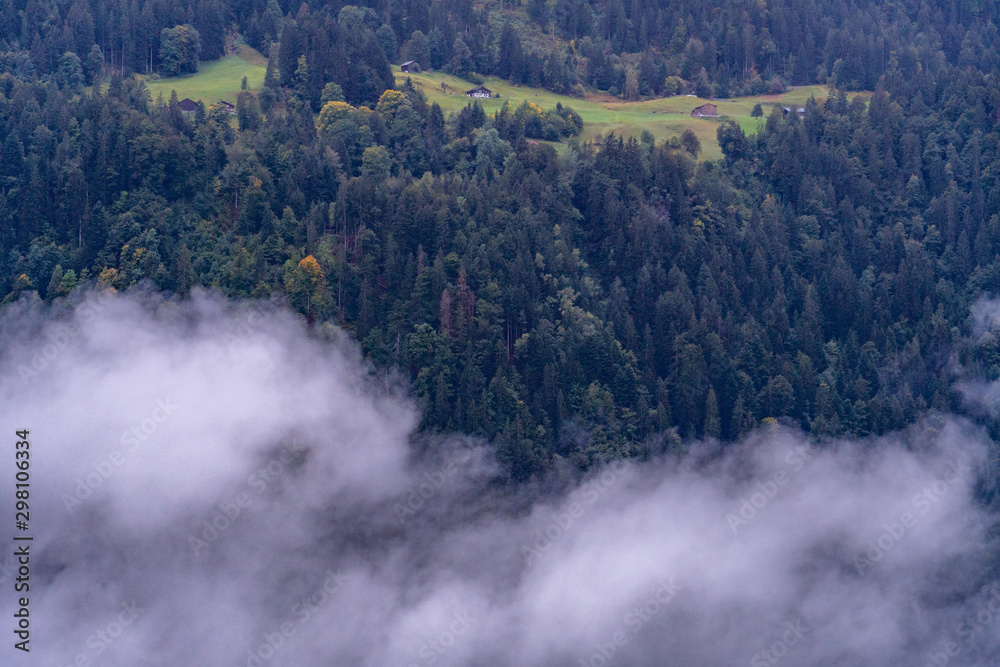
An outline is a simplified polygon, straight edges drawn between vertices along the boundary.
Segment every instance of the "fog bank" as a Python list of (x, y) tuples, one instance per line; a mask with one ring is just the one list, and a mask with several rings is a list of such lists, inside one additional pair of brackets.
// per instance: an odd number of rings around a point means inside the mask
[(12, 650), (14, 567), (1, 557), (3, 664), (171, 666), (182, 665), (697, 665), (980, 665), (1000, 662), (1000, 587), (997, 583), (996, 517), (980, 503), (983, 484), (996, 479), (997, 446), (965, 419), (937, 416), (887, 438), (812, 443), (799, 432), (767, 427), (738, 444), (694, 443), (686, 456), (610, 465), (570, 483), (566, 491), (511, 490), (484, 443), (464, 437), (417, 438), (418, 408), (395, 381), (371, 372), (348, 337), (334, 329), (311, 332), (278, 304), (235, 303), (203, 291), (182, 302), (138, 292), (114, 296), (91, 293), (49, 308), (24, 299), (0, 313), (0, 431), (7, 440), (0, 463), (0, 506), (13, 533), (13, 431), (31, 431), (31, 655)]

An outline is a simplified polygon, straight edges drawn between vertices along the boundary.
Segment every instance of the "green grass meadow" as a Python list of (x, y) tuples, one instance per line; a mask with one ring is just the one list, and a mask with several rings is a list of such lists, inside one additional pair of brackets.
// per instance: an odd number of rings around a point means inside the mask
[[(487, 113), (492, 113), (508, 101), (516, 106), (526, 99), (547, 110), (560, 102), (575, 109), (584, 120), (583, 141), (592, 141), (612, 133), (637, 138), (647, 129), (658, 142), (664, 142), (688, 129), (693, 131), (702, 144), (701, 159), (717, 159), (722, 156), (715, 137), (719, 124), (729, 119), (735, 120), (749, 134), (755, 133), (762, 122), (750, 116), (755, 103), (761, 103), (766, 117), (774, 106), (802, 106), (811, 96), (821, 100), (829, 94), (829, 87), (821, 85), (798, 87), (783, 94), (721, 100), (707, 100), (692, 96), (679, 96), (634, 102), (626, 102), (608, 95), (596, 94), (580, 99), (526, 86), (515, 86), (502, 79), (488, 78), (483, 84), (501, 96), (480, 101)], [(179, 99), (201, 100), (208, 106), (222, 100), (235, 104), (244, 75), (252, 91), (262, 86), (266, 68), (266, 57), (244, 45), (238, 55), (228, 55), (218, 60), (201, 63), (198, 74), (168, 78), (146, 77), (146, 84), (154, 101), (161, 94), (166, 101), (174, 89)], [(424, 92), (429, 102), (437, 102), (447, 115), (458, 111), (471, 101), (464, 95), (474, 84), (442, 72), (425, 72), (418, 74), (405, 74), (393, 66), (397, 87), (408, 78)], [(709, 101), (717, 105), (720, 116), (716, 118), (692, 118), (691, 110)]]
[[(659, 143), (679, 135), (686, 129), (691, 129), (702, 143), (702, 159), (717, 159), (722, 157), (716, 138), (717, 127), (726, 120), (735, 120), (749, 134), (756, 132), (761, 121), (750, 116), (754, 105), (761, 102), (766, 117), (774, 106), (803, 106), (812, 95), (819, 100), (825, 99), (829, 92), (828, 86), (820, 85), (799, 87), (782, 94), (724, 100), (707, 100), (692, 96), (679, 96), (635, 102), (625, 102), (606, 95), (589, 95), (587, 100), (561, 95), (543, 89), (512, 85), (503, 79), (489, 78), (483, 84), (501, 97), (480, 100), (487, 113), (495, 112), (507, 101), (516, 106), (526, 99), (545, 109), (553, 107), (559, 102), (572, 107), (584, 120), (583, 141), (590, 141), (612, 132), (624, 136), (637, 138), (647, 129)], [(406, 74), (393, 67), (397, 85), (401, 85), (407, 77), (426, 94), (428, 102), (437, 102), (446, 114), (457, 111), (472, 101), (463, 94), (475, 84), (441, 72), (425, 72), (418, 74)], [(710, 101), (718, 106), (719, 118), (692, 118), (689, 113), (695, 108)]]
[(163, 78), (145, 77), (145, 83), (155, 101), (160, 94), (166, 102), (169, 98), (172, 90), (176, 90), (178, 99), (189, 98), (196, 101), (201, 100), (208, 106), (222, 100), (235, 104), (241, 88), (242, 78), (246, 76), (251, 90), (257, 90), (262, 86), (266, 69), (266, 58), (248, 46), (241, 46), (239, 55), (228, 55), (217, 60), (200, 62), (198, 73), (186, 76)]

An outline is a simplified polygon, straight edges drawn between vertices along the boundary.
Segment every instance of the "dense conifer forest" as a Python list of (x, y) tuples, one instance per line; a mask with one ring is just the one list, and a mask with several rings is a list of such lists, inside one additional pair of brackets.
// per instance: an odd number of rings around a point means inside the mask
[(0, 4), (0, 69), (22, 77), (56, 75), (79, 68), (88, 81), (103, 67), (121, 74), (181, 71), (192, 55), (208, 61), (231, 50), (237, 32), (264, 54), (279, 42), (281, 83), (290, 86), (300, 55), (306, 55), (312, 68), (305, 89), (315, 107), (325, 84), (332, 80), (347, 89), (355, 82), (361, 87), (347, 95), (349, 103), (377, 100), (379, 85), (392, 86), (386, 63), (406, 58), (460, 74), (494, 75), (560, 92), (582, 92), (586, 86), (633, 98), (698, 90), (700, 97), (763, 93), (773, 88), (831, 80), (840, 86), (872, 90), (887, 71), (894, 54), (904, 75), (918, 67), (937, 77), (949, 66), (972, 67), (988, 73), (996, 66), (998, 2), (966, 0), (910, 0), (884, 3), (824, 0), (755, 2), (674, 0), (498, 0), (449, 0), (357, 3), (262, 0), (150, 0), (135, 2), (84, 0), (3, 0)]
[[(993, 338), (973, 339), (968, 308), (1000, 285), (1000, 79), (995, 20), (1000, 4), (992, 2), (745, 2), (530, 0), (527, 4), (436, 0), (344, 6), (337, 2), (65, 2), (0, 0), (0, 296), (7, 304), (32, 291), (48, 302), (94, 281), (121, 290), (144, 281), (182, 295), (206, 285), (238, 298), (283, 295), (310, 323), (334, 322), (352, 332), (376, 367), (402, 369), (424, 407), (422, 428), (487, 436), (513, 479), (526, 480), (564, 458), (583, 468), (606, 458), (640, 456), (695, 436), (733, 440), (768, 419), (787, 420), (814, 434), (886, 434), (932, 411), (963, 411), (955, 382), (971, 371), (992, 380), (1000, 373), (1000, 348)], [(610, 136), (596, 145), (574, 141), (582, 121), (568, 105), (545, 110), (526, 103), (490, 114), (474, 103), (448, 117), (411, 85), (395, 90), (389, 63), (407, 58), (465, 76), (494, 75), (575, 95), (594, 90), (631, 99), (690, 91), (726, 97), (819, 82), (834, 85), (830, 98), (809, 103), (802, 118), (775, 110), (752, 136), (730, 122), (718, 128), (724, 161), (701, 162), (684, 147)], [(264, 88), (240, 95), (236, 122), (219, 106), (182, 114), (176, 98), (157, 103), (133, 74), (177, 74), (225, 54), (237, 34), (270, 58)], [(846, 97), (849, 89), (875, 90), (870, 99)], [(544, 140), (571, 140), (561, 151)]]

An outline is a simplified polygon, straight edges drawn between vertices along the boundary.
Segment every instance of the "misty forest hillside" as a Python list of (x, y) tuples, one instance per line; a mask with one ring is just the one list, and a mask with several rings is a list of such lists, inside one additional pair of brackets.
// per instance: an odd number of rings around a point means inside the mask
[[(524, 3), (453, 0), (366, 3), (191, 0), (132, 2), (0, 0), (0, 299), (9, 304), (32, 293), (49, 302), (95, 282), (121, 290), (148, 281), (160, 291), (185, 295), (202, 285), (236, 298), (281, 296), (311, 324), (334, 322), (350, 332), (376, 367), (401, 369), (421, 403), (423, 431), (479, 434), (492, 442), (507, 475), (518, 481), (543, 473), (562, 458), (582, 468), (607, 459), (641, 456), (691, 438), (736, 439), (768, 420), (786, 421), (818, 436), (884, 434), (913, 423), (929, 412), (967, 412), (959, 382), (972, 375), (992, 381), (1000, 374), (1000, 349), (994, 337), (975, 338), (969, 307), (1000, 287), (1000, 2), (929, 2), (528, 0)], [(448, 114), (390, 68), (405, 60), (473, 82), (489, 76), (566, 95), (628, 101), (691, 93), (705, 98), (778, 93), (793, 85), (830, 85), (828, 98), (806, 102), (803, 116), (767, 109), (754, 135), (732, 122), (718, 125), (719, 161), (698, 162), (698, 137), (581, 140), (582, 118), (570, 105), (508, 105), (490, 113), (474, 102)], [(263, 84), (238, 92), (236, 114), (206, 103), (185, 114), (175, 96), (155, 103), (141, 77), (182, 76), (234, 52), (242, 42), (268, 58)], [(547, 141), (568, 142), (559, 154)]]

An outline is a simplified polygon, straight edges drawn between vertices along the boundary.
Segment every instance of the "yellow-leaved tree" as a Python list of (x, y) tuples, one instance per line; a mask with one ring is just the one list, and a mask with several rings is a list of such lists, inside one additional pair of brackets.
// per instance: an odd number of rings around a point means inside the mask
[(349, 120), (356, 109), (348, 103), (339, 101), (328, 101), (322, 108), (319, 115), (318, 124), (318, 128), (321, 132), (328, 133), (331, 131), (335, 123), (341, 120)]
[(402, 111), (412, 109), (410, 102), (405, 94), (397, 90), (389, 89), (382, 94), (379, 99), (375, 109), (383, 118), (388, 126), (391, 124)]
[(290, 259), (286, 264), (286, 276), (285, 287), (291, 305), (299, 312), (305, 315), (310, 322), (314, 321), (317, 317), (322, 317), (328, 313), (331, 305), (331, 297), (326, 282), (326, 278), (318, 262), (312, 255), (308, 255), (292, 267), (293, 263)]

